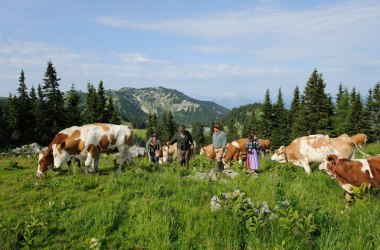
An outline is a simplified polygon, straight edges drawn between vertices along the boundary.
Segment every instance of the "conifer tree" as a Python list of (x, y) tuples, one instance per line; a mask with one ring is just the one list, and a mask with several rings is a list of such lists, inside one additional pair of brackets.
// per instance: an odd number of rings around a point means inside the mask
[(156, 113), (153, 113), (153, 115), (150, 111), (148, 115), (148, 120), (146, 134), (146, 138), (149, 139), (153, 133), (157, 133), (158, 131), (158, 119)]
[(371, 107), (371, 111), (373, 115), (373, 125), (374, 125), (373, 129), (374, 133), (373, 132), (374, 137), (374, 141), (379, 142), (380, 140), (380, 82), (379, 82), (374, 86), (373, 91)]
[(107, 99), (105, 94), (105, 90), (103, 85), (103, 81), (100, 81), (97, 92), (98, 101), (97, 112), (98, 116), (97, 121), (102, 122), (107, 122), (106, 114), (106, 109)]
[(19, 81), (19, 86), (17, 90), (18, 94), (15, 100), (16, 110), (16, 120), (15, 131), (20, 138), (14, 138), (20, 143), (28, 143), (32, 142), (32, 137), (33, 133), (34, 123), (33, 124), (34, 119), (33, 115), (31, 111), (31, 103), (25, 82), (25, 77), (23, 69), (20, 74)]
[(237, 139), (238, 139), (238, 132), (236, 128), (236, 126), (233, 120), (229, 120), (227, 124), (227, 141), (233, 141)]
[(288, 144), (290, 137), (289, 139), (290, 128), (289, 123), (288, 112), (285, 108), (285, 104), (283, 98), (282, 92), (280, 87), (277, 97), (277, 101), (275, 105), (273, 110), (274, 116), (272, 130), (272, 134), (271, 138), (274, 148), (278, 148), (279, 146)]
[(348, 113), (349, 114), (348, 119), (348, 129), (347, 131), (349, 135), (353, 135), (358, 133), (362, 131), (361, 125), (362, 125), (360, 121), (362, 120), (363, 112), (363, 106), (360, 93), (356, 92), (355, 88), (354, 87), (351, 93), (351, 106)]
[(290, 108), (289, 113), (289, 122), (293, 127), (293, 123), (294, 123), (297, 116), (297, 114), (301, 104), (300, 93), (298, 86), (296, 86), (293, 92), (293, 97)]
[(369, 89), (365, 104), (365, 106), (363, 110), (363, 114), (361, 123), (363, 124), (362, 127), (362, 132), (366, 134), (368, 137), (368, 142), (374, 142), (376, 137), (375, 129), (376, 125), (375, 123), (374, 125), (374, 113), (372, 107), (373, 109), (373, 94), (372, 89)]
[(45, 127), (47, 137), (51, 139), (55, 136), (55, 134), (66, 126), (65, 121), (65, 114), (63, 93), (59, 89), (59, 84), (60, 78), (57, 77), (57, 73), (51, 61), (49, 61), (44, 76), (43, 80), (44, 84), (42, 88), (45, 101), (44, 114), (45, 116), (44, 121), (48, 126)]
[(121, 121), (119, 113), (116, 109), (114, 105), (113, 99), (111, 95), (110, 97), (109, 95), (106, 107), (106, 114), (107, 114), (106, 118), (106, 122), (108, 122), (112, 124), (121, 124)]
[(331, 115), (333, 114), (332, 106), (331, 97), (325, 93), (325, 84), (321, 74), (315, 69), (311, 75), (304, 89), (304, 93), (302, 97), (302, 103), (304, 106), (305, 117), (299, 117), (300, 119), (304, 119), (303, 123), (307, 122), (308, 126), (307, 134), (326, 133), (332, 129)]
[(343, 87), (341, 83), (339, 86), (339, 91), (336, 98), (336, 103), (334, 108), (335, 110), (335, 114), (333, 117), (334, 136), (338, 136), (342, 134), (348, 133), (348, 125), (349, 110), (351, 105), (349, 93), (347, 88), (343, 89)]
[(252, 109), (251, 113), (250, 113), (248, 118), (248, 122), (244, 123), (243, 126), (242, 133), (241, 137), (246, 138), (250, 136), (253, 132), (257, 133), (258, 137), (259, 137), (263, 136), (259, 133), (259, 123), (257, 118), (255, 109)]
[(43, 90), (41, 85), (39, 83), (37, 91), (37, 102), (33, 105), (34, 111), (33, 109), (34, 116), (36, 120), (35, 135), (37, 139), (37, 142), (41, 143), (43, 145), (48, 145), (51, 141), (52, 140), (50, 137), (49, 133), (45, 129), (48, 125), (49, 127), (48, 119), (46, 119), (45, 114), (46, 101), (45, 100)]
[(307, 135), (309, 133), (307, 120), (304, 119), (304, 118), (306, 114), (306, 109), (305, 105), (301, 102), (299, 109), (294, 118), (294, 121), (292, 125), (290, 136), (291, 140), (293, 140), (296, 138)]
[(94, 86), (89, 82), (87, 85), (87, 89), (86, 106), (84, 114), (84, 118), (85, 122), (89, 124), (91, 123), (100, 122), (98, 118), (99, 118), (98, 111), (98, 106), (99, 108), (98, 101), (99, 103), (98, 98), (97, 92)]
[(79, 126), (83, 124), (82, 119), (80, 111), (80, 97), (75, 89), (74, 84), (72, 84), (71, 88), (67, 96), (66, 103), (66, 107), (65, 107), (67, 111), (66, 114), (66, 125), (69, 126), (75, 126), (73, 125)]
[(271, 138), (271, 133), (273, 125), (274, 114), (273, 111), (273, 107), (271, 102), (270, 93), (269, 89), (267, 89), (265, 94), (264, 101), (264, 102), (261, 108), (260, 130), (263, 138)]
[(204, 128), (203, 127), (199, 122), (194, 122), (191, 127), (192, 133), (193, 138), (196, 143), (198, 148), (205, 145), (206, 144), (206, 140), (204, 132)]
[(0, 105), (0, 146), (4, 147), (5, 146), (7, 145), (9, 141), (9, 137), (8, 135), (9, 131), (7, 122), (6, 121), (5, 112), (4, 112), (2, 107)]

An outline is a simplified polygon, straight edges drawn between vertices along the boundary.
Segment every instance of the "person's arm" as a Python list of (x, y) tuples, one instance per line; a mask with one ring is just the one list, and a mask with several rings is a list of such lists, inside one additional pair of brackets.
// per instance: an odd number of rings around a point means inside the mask
[(177, 142), (177, 137), (178, 133), (176, 133), (173, 137), (168, 143), (170, 145), (175, 144), (173, 143)]
[(157, 143), (157, 149), (160, 150), (161, 150), (162, 145), (161, 144), (160, 140), (158, 140)]

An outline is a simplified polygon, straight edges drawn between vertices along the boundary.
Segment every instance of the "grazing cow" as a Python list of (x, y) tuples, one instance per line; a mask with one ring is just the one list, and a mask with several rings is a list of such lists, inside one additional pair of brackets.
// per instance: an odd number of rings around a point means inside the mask
[(124, 168), (126, 161), (132, 162), (129, 152), (129, 147), (131, 146), (133, 139), (133, 133), (129, 126), (100, 123), (85, 125), (76, 129), (74, 133), (59, 144), (53, 144), (54, 167), (57, 168), (61, 166), (65, 162), (73, 155), (78, 155), (85, 160), (85, 174), (87, 170), (90, 165), (97, 172), (100, 152), (110, 152), (116, 149), (118, 150), (120, 158), (120, 163), (118, 171), (120, 171)]
[(367, 141), (367, 135), (363, 134), (364, 133), (361, 133), (351, 136), (352, 140), (361, 148), (363, 148), (365, 145)]
[[(55, 136), (53, 140), (43, 154), (39, 154), (39, 158), (38, 163), (36, 177), (41, 177), (48, 169), (53, 167), (54, 163), (53, 152), (52, 146), (55, 145), (59, 144), (64, 141), (67, 137), (71, 136), (78, 128), (77, 126), (72, 126), (74, 127), (67, 128), (61, 131)], [(71, 160), (69, 159), (67, 163), (68, 163), (69, 171), (71, 174)], [(79, 160), (79, 164), (80, 166), (80, 162)]]
[(323, 161), (327, 155), (331, 154), (335, 154), (342, 158), (347, 158), (349, 159), (353, 157), (354, 149), (354, 145), (351, 141), (340, 138), (329, 138), (328, 136), (318, 135), (314, 135), (310, 136), (306, 136), (297, 138), (287, 146), (282, 146), (278, 149), (274, 153), (271, 158), (272, 160), (284, 163), (285, 162), (291, 162), (299, 166), (303, 167), (307, 174), (311, 174), (310, 163), (315, 162), (319, 163)]
[(324, 161), (320, 164), (319, 169), (327, 172), (336, 178), (340, 185), (346, 192), (346, 196), (345, 196), (347, 204), (349, 204), (351, 200), (353, 192), (353, 187), (358, 187), (365, 183), (367, 188), (380, 188), (380, 157), (374, 157), (367, 159), (358, 159), (352, 160), (339, 158), (337, 155), (328, 155)]
[(214, 159), (215, 158), (215, 154), (212, 154), (213, 146), (214, 145), (210, 144), (209, 145), (201, 147), (200, 151), (200, 155), (205, 155), (211, 159)]

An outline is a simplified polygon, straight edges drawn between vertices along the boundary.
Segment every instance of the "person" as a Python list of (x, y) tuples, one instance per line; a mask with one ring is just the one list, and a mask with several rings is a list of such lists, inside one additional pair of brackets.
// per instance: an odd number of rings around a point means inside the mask
[(257, 172), (259, 169), (260, 162), (259, 161), (259, 151), (265, 151), (265, 149), (258, 141), (257, 136), (254, 132), (253, 134), (251, 134), (248, 141), (246, 145), (247, 158), (246, 159), (246, 168), (250, 169), (255, 172)]
[(151, 162), (156, 163), (158, 163), (160, 155), (159, 152), (161, 152), (161, 143), (156, 134), (152, 134), (152, 135), (149, 139), (146, 144), (146, 151), (148, 154)]
[(178, 128), (178, 131), (168, 143), (166, 144), (171, 145), (177, 142), (177, 158), (179, 162), (182, 166), (188, 167), (191, 155), (191, 153), (194, 147), (194, 143), (193, 138), (191, 134), (188, 130), (186, 130), (184, 125), (180, 125)]
[(217, 162), (217, 166), (219, 171), (223, 171), (224, 170), (223, 157), (227, 144), (227, 137), (219, 123), (215, 123), (213, 127), (214, 131), (212, 139), (212, 150), (210, 154), (215, 155), (215, 159)]

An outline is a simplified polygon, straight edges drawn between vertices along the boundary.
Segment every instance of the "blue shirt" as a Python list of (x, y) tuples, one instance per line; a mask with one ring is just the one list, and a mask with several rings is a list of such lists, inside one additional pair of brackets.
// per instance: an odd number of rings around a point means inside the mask
[(226, 135), (223, 131), (213, 132), (213, 148), (217, 149), (220, 148), (226, 148), (227, 143), (227, 139)]

